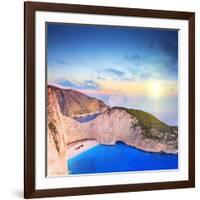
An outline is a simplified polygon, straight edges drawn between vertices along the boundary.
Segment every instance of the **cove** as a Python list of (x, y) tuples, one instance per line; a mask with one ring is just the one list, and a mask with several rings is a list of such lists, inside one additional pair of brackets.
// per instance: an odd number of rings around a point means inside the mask
[(101, 144), (94, 147), (68, 160), (67, 163), (70, 174), (83, 174), (104, 173), (119, 172), (138, 171), (157, 170), (161, 170), (178, 169), (178, 155), (169, 154), (163, 153), (154, 153), (142, 151), (127, 145), (122, 142), (118, 142), (114, 145), (105, 145)]

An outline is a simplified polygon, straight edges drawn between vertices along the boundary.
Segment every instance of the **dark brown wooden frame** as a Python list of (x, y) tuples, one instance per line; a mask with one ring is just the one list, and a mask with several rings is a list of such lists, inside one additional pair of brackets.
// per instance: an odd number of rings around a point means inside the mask
[[(31, 2), (25, 2), (24, 7), (24, 25), (25, 37), (24, 42), (25, 46), (24, 51), (25, 64), (24, 67), (25, 71), (24, 90), (25, 95), (24, 98), (25, 102), (24, 107), (24, 178), (24, 197), (27, 198), (49, 197), (60, 196), (80, 195), (93, 194), (106, 193), (123, 192), (138, 191), (163, 189), (186, 188), (195, 186), (195, 13), (191, 12), (178, 12), (172, 11), (150, 10), (126, 8), (106, 7), (79, 5), (51, 3)], [(189, 180), (185, 181), (166, 182), (156, 183), (129, 184), (117, 185), (84, 187), (57, 189), (36, 190), (35, 185), (35, 12), (37, 11), (65, 12), (76, 13), (99, 14), (121, 16), (132, 16), (154, 18), (181, 19), (188, 20), (189, 24), (189, 103), (189, 164)]]

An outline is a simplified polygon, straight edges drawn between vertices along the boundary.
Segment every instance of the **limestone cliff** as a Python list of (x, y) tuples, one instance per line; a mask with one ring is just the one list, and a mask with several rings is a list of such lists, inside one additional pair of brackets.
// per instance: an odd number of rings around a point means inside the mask
[[(61, 92), (63, 90), (50, 86), (48, 88), (48, 175), (63, 175), (67, 173), (66, 168), (67, 153), (66, 150), (67, 144), (80, 140), (87, 139), (94, 139), (103, 144), (113, 145), (118, 141), (122, 141), (128, 145), (132, 146), (145, 151), (156, 152), (177, 153), (178, 145), (178, 129), (175, 127), (171, 127), (162, 122), (150, 114), (142, 111), (123, 108), (110, 108), (101, 101), (91, 98), (90, 98), (83, 94), (72, 90)], [(69, 116), (74, 116), (83, 112), (79, 111), (83, 107), (85, 113), (92, 112), (90, 113), (100, 112), (93, 120), (83, 123), (78, 122)], [(78, 106), (74, 106), (74, 108), (70, 108), (70, 105), (77, 105), (71, 102), (69, 105), (68, 94), (70, 101), (80, 102)], [(87, 106), (87, 101), (91, 106)], [(94, 106), (92, 106), (94, 102)]]
[(56, 95), (60, 109), (61, 113), (66, 116), (72, 117), (78, 115), (96, 112), (102, 112), (108, 109), (108, 106), (102, 101), (95, 98), (90, 97), (78, 91), (77, 91), (70, 89), (63, 89), (53, 86), (48, 85), (50, 86), (47, 87), (53, 89)]
[(48, 88), (48, 100), (47, 115), (48, 113), (47, 122), (47, 170), (47, 174), (50, 175), (63, 175), (67, 173), (66, 164), (66, 158), (67, 160), (66, 153), (66, 149), (67, 141), (64, 126), (64, 118), (66, 117), (61, 114), (56, 95), (55, 94), (51, 88)]
[[(68, 145), (66, 144), (74, 142), (78, 140), (87, 139), (89, 134), (87, 130), (83, 126), (83, 125), (67, 116), (75, 115), (75, 113), (79, 114), (87, 113), (89, 112), (94, 113), (106, 110), (108, 107), (103, 102), (98, 100), (94, 98), (87, 97), (87, 96), (79, 92), (71, 90), (63, 90), (59, 88), (52, 86), (48, 86), (48, 90), (47, 119), (47, 169), (47, 175), (63, 175), (67, 174), (66, 163), (67, 158), (67, 154), (66, 150)], [(81, 112), (81, 108), (83, 108), (84, 112)], [(73, 101), (76, 102), (73, 105)], [(68, 96), (70, 100), (68, 100)], [(77, 102), (81, 102), (78, 104)]]
[[(132, 146), (145, 151), (154, 152), (177, 153), (177, 149), (178, 143), (177, 139), (178, 135), (177, 128), (171, 127), (161, 122), (159, 124), (159, 120), (153, 117), (154, 121), (150, 119), (153, 122), (149, 122), (149, 126), (142, 121), (137, 118), (137, 114), (133, 114), (137, 112), (142, 113), (144, 119), (146, 117), (150, 118), (149, 114), (142, 111), (132, 110), (131, 111), (123, 108), (111, 108), (98, 116), (93, 120), (84, 124), (82, 130), (88, 133), (88, 138), (96, 139), (99, 143), (104, 144), (114, 144), (118, 141), (122, 141), (128, 145)], [(155, 120), (157, 123), (155, 126)]]

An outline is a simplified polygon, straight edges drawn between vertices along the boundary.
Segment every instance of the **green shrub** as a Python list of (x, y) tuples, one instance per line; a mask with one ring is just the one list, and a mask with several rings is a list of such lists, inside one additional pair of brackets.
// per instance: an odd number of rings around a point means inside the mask
[[(178, 136), (178, 133), (175, 133), (175, 130), (178, 130), (178, 127), (175, 127), (169, 126), (163, 122), (161, 121), (151, 114), (144, 111), (133, 109), (129, 109), (121, 107), (114, 107), (117, 109), (122, 109), (128, 112), (131, 116), (135, 117), (138, 121), (138, 123), (136, 124), (132, 124), (131, 128), (134, 129), (138, 126), (139, 126), (142, 128), (143, 132), (143, 137), (148, 138), (149, 138), (160, 141), (163, 140), (169, 141), (174, 140), (176, 140)], [(155, 131), (153, 130), (154, 128), (155, 130)]]

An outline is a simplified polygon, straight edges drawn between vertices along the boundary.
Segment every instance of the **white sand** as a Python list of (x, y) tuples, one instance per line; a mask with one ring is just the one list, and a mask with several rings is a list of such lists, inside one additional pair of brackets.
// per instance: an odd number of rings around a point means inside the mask
[(93, 147), (98, 145), (99, 143), (95, 140), (81, 140), (83, 141), (79, 141), (69, 144), (67, 148), (67, 155), (68, 159), (69, 159), (89, 149)]

